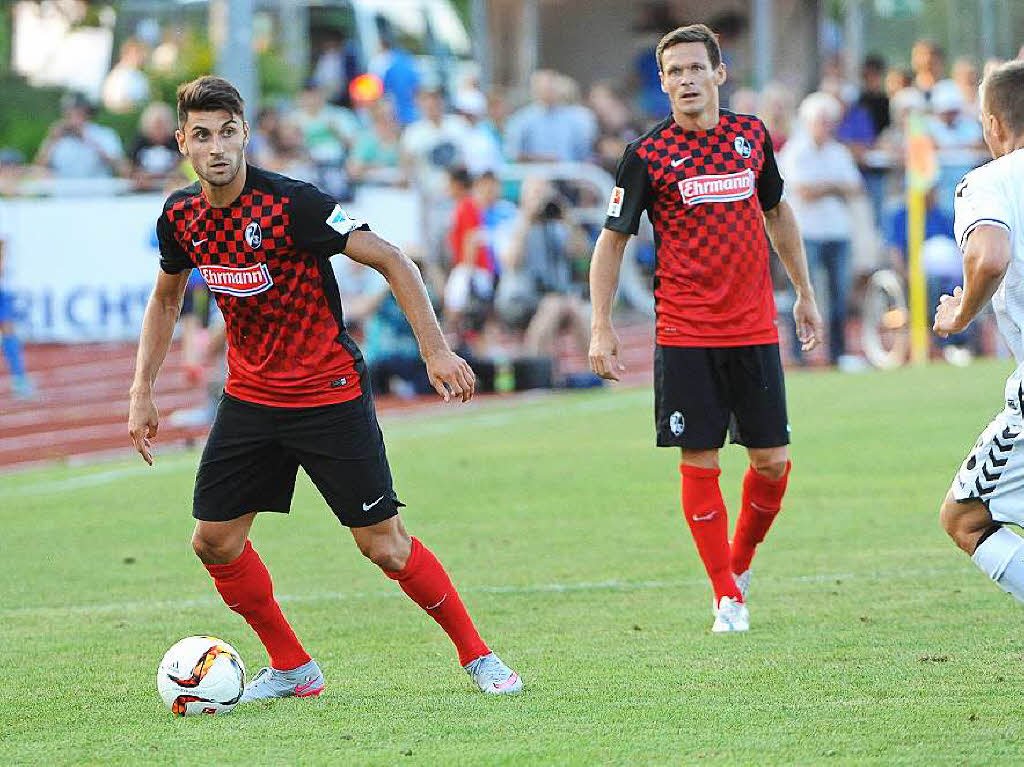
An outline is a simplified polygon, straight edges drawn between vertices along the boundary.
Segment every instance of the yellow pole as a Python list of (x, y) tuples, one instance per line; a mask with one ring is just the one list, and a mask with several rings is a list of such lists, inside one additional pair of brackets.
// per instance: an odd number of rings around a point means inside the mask
[(908, 121), (907, 132), (906, 184), (907, 188), (907, 237), (910, 341), (911, 361), (920, 366), (928, 361), (929, 329), (926, 287), (926, 279), (921, 258), (925, 229), (927, 191), (936, 178), (938, 170), (935, 148), (928, 134), (921, 114), (913, 113)]
[(916, 185), (910, 184), (908, 188), (908, 215), (907, 222), (908, 244), (908, 272), (910, 321), (911, 361), (915, 364), (923, 364), (927, 362), (929, 348), (926, 279), (921, 258), (925, 229), (925, 191)]

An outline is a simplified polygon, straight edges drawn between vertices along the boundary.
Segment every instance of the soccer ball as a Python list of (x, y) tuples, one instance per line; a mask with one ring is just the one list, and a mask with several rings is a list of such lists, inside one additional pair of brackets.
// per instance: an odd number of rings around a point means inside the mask
[(217, 638), (208, 636), (192, 636), (180, 640), (167, 651), (159, 665), (157, 675), (157, 686), (159, 694), (172, 713), (181, 716), (204, 714), (216, 715), (230, 712), (240, 699), (245, 685), (245, 668), (239, 655), (233, 647)]

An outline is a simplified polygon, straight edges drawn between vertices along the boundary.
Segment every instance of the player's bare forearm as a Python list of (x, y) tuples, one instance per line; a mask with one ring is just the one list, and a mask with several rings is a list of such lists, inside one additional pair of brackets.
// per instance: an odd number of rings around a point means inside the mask
[(602, 378), (610, 380), (619, 380), (619, 374), (625, 370), (618, 358), (618, 338), (612, 326), (611, 313), (614, 298), (618, 285), (624, 250), (630, 235), (603, 228), (596, 243), (591, 263), (590, 276), (591, 299), (593, 303), (591, 337), (589, 360), (591, 369)]
[(791, 207), (784, 199), (770, 210), (764, 213), (765, 227), (773, 245), (796, 291), (799, 296), (813, 296), (813, 291), (810, 281), (806, 256), (796, 219)]
[(432, 307), (419, 269), (401, 250), (369, 231), (357, 230), (350, 234), (345, 250), (346, 255), (379, 271), (388, 282), (417, 339), (430, 382), (441, 397), (449, 401), (452, 395), (466, 403), (472, 398), (475, 388), (475, 376), (468, 364), (450, 349), (444, 337)]
[(816, 303), (809, 275), (807, 260), (795, 215), (787, 202), (781, 200), (775, 207), (764, 213), (766, 230), (795, 289), (796, 297), (793, 307), (793, 315), (797, 335), (803, 351), (810, 351), (820, 343), (823, 337), (823, 324)]
[(171, 344), (175, 324), (179, 315), (189, 274), (188, 270), (176, 275), (170, 275), (160, 272), (145, 311), (137, 354), (135, 374), (132, 386), (132, 393), (151, 391), (154, 382)]
[(591, 297), (593, 307), (592, 318), (592, 328), (611, 328), (611, 312), (615, 294), (618, 286), (620, 272), (624, 251), (630, 235), (603, 228), (594, 247), (589, 276)]
[(964, 275), (964, 287), (956, 317), (956, 332), (965, 329), (977, 316), (991, 299), (1002, 280), (1011, 262), (1011, 248), (1009, 234), (1001, 227), (983, 225), (976, 228), (970, 235), (963, 261)]
[(130, 392), (129, 409), (129, 434), (136, 449), (148, 464), (153, 464), (152, 441), (156, 436), (159, 423), (159, 415), (152, 398), (152, 387), (169, 348), (180, 309), (190, 270), (186, 270), (178, 275), (169, 275), (161, 271), (146, 308), (137, 356), (135, 375)]
[(434, 312), (418, 267), (398, 248), (372, 232), (359, 230), (351, 233), (345, 251), (350, 258), (373, 268), (382, 274), (389, 284), (418, 341), (421, 354), (425, 359), (433, 353), (449, 349)]

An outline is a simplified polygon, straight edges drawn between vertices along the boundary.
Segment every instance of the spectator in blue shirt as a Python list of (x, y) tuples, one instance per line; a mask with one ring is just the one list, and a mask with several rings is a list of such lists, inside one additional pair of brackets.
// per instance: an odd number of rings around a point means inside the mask
[(370, 70), (379, 76), (383, 84), (384, 93), (391, 97), (394, 103), (397, 118), (402, 127), (411, 124), (420, 117), (416, 101), (421, 85), (421, 79), (412, 56), (407, 51), (394, 45), (389, 35), (382, 35), (380, 52), (371, 64)]

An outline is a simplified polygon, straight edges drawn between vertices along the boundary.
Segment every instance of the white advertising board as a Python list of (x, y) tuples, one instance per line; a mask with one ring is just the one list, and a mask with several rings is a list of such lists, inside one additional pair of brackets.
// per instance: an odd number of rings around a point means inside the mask
[[(165, 199), (162, 195), (3, 199), (4, 271), (0, 285), (9, 295), (19, 334), (24, 340), (40, 342), (85, 342), (137, 340), (143, 313), (160, 265), (154, 226)], [(344, 206), (351, 216), (367, 221), (373, 230), (402, 248), (417, 241), (418, 203), (414, 193), (396, 188), (363, 189), (354, 202)]]
[(8, 199), (3, 202), (5, 241), (3, 288), (9, 294), (19, 334), (24, 340), (68, 342), (129, 340), (138, 337), (144, 308), (159, 268), (155, 223), (164, 199), (158, 195), (141, 195), (132, 197), (20, 199)]

